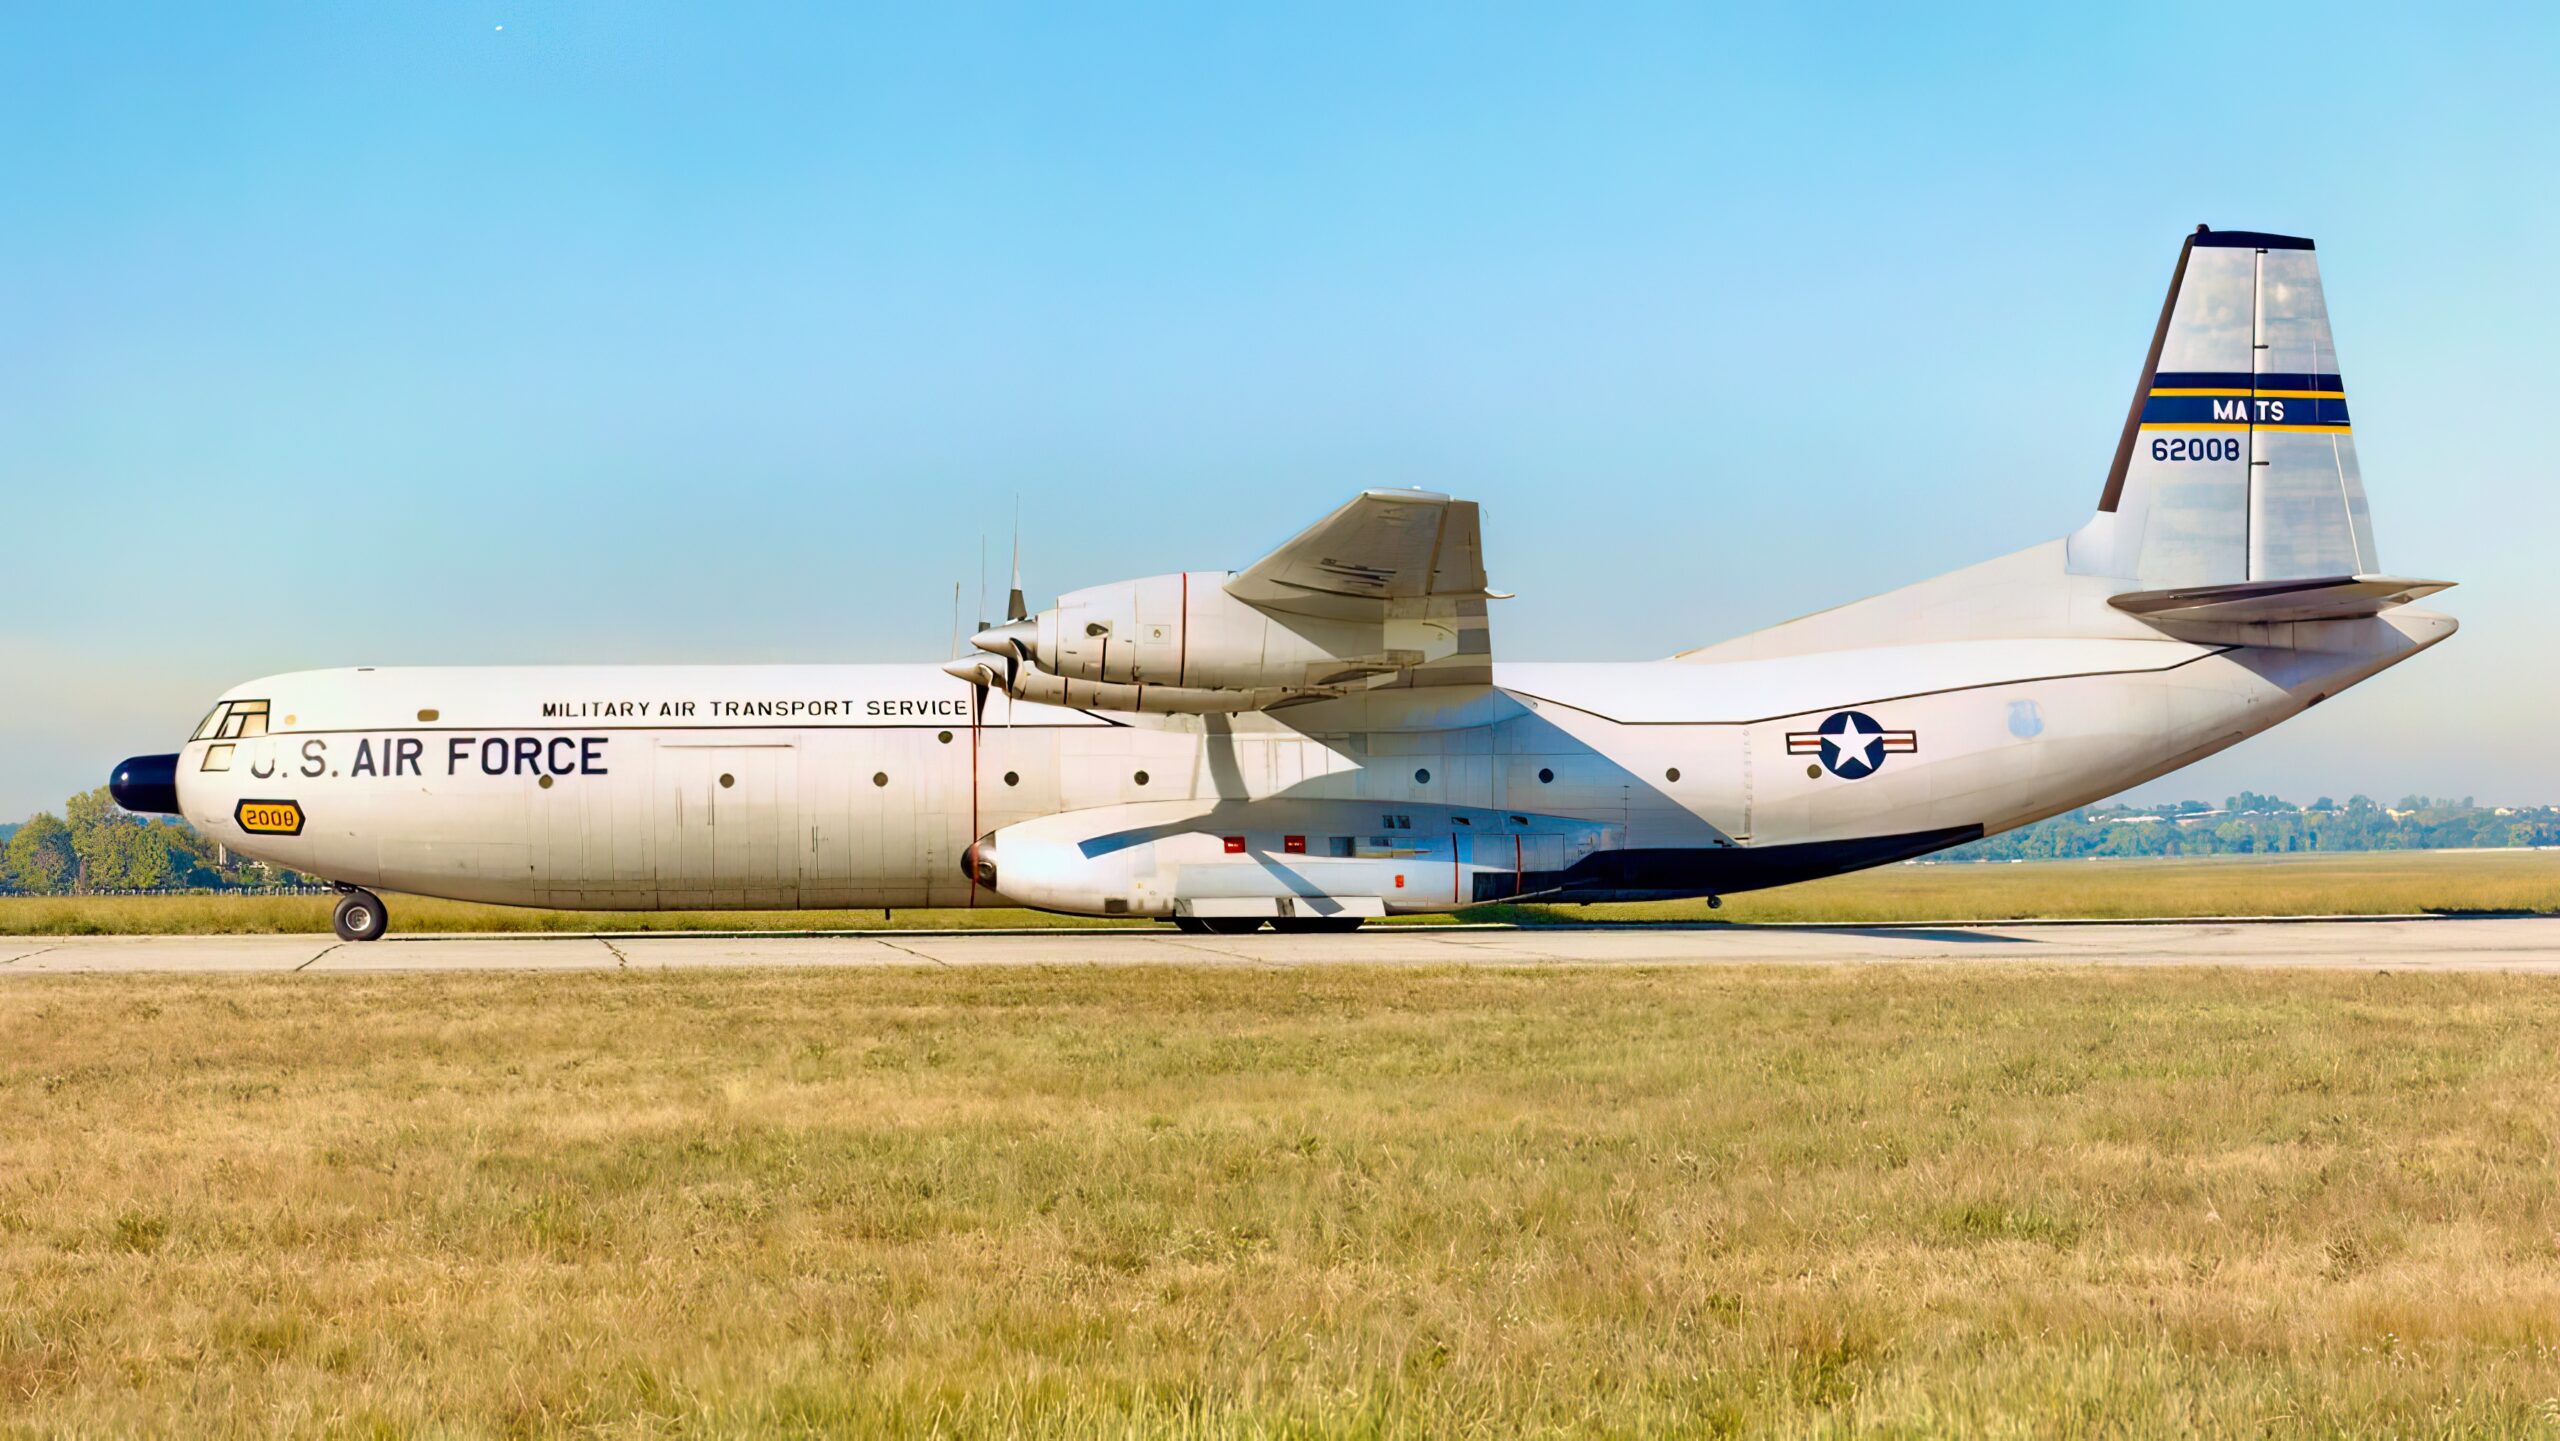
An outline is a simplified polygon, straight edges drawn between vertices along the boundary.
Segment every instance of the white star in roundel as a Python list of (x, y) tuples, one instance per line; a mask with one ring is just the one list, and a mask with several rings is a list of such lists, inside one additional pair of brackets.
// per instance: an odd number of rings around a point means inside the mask
[(1882, 730), (1862, 730), (1855, 716), (1843, 718), (1843, 729), (1837, 733), (1823, 732), (1822, 739), (1833, 751), (1830, 767), (1836, 772), (1852, 763), (1873, 770), (1881, 759), (1875, 753), (1882, 740)]

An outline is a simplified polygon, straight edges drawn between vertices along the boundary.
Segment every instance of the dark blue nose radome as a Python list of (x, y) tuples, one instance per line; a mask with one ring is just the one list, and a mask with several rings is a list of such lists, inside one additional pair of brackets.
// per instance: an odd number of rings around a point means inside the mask
[(111, 796), (120, 806), (130, 812), (175, 815), (181, 813), (175, 777), (180, 757), (174, 753), (130, 758), (116, 768), (110, 783)]

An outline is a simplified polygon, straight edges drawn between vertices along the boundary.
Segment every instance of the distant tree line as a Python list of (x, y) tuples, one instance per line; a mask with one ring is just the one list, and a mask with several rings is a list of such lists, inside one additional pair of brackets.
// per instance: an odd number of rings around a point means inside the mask
[(140, 818), (118, 807), (105, 787), (71, 797), (60, 816), (44, 811), (9, 829), (0, 848), (0, 890), (25, 894), (202, 888), (255, 889), (310, 883), (310, 877), (232, 855), (181, 820)]
[(2301, 807), (2273, 796), (2244, 791), (2216, 807), (2195, 800), (2145, 807), (2106, 805), (2078, 810), (1942, 853), (1946, 860), (2002, 860), (2332, 852), (2483, 847), (2560, 846), (2560, 807), (2481, 807), (2472, 800), (2409, 795), (2388, 808), (2360, 794), (2340, 804), (2327, 797)]
[[(2359, 794), (2342, 805), (2324, 797), (2306, 807), (2245, 790), (2216, 807), (2194, 800), (2147, 807), (2113, 805), (2085, 808), (1942, 853), (1941, 859), (1962, 861), (2285, 853), (2493, 847), (2560, 846), (2560, 807), (2479, 807), (2472, 800), (2410, 796), (2387, 808)], [(59, 817), (47, 811), (0, 831), (0, 892), (29, 894), (168, 889), (257, 889), (313, 883), (309, 877), (230, 854), (180, 819), (137, 817), (120, 809), (104, 787), (70, 798)]]

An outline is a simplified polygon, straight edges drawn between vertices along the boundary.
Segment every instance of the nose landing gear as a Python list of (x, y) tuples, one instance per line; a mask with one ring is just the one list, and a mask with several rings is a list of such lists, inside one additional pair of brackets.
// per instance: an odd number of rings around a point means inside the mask
[(367, 942), (380, 939), (387, 929), (387, 914), (381, 900), (370, 892), (360, 889), (351, 889), (340, 898), (333, 914), (333, 930), (342, 942)]

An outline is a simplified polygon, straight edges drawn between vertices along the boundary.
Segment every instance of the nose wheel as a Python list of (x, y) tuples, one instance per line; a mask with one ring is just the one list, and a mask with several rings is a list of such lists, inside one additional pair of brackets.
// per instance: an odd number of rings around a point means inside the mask
[(357, 889), (345, 893), (338, 902), (333, 915), (333, 930), (342, 942), (366, 942), (378, 940), (387, 930), (387, 914), (380, 899), (368, 891)]

